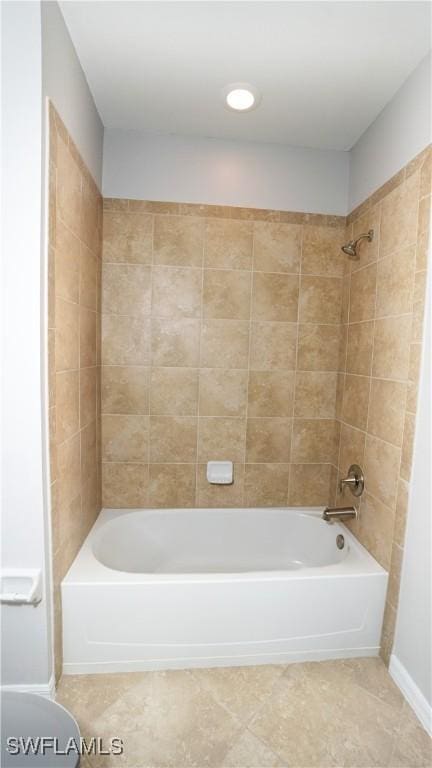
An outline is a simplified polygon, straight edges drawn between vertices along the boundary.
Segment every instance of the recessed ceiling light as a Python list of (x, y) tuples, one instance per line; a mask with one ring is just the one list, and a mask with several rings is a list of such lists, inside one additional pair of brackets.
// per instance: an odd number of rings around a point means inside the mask
[(258, 92), (254, 87), (247, 83), (234, 83), (227, 86), (223, 89), (223, 94), (226, 106), (234, 111), (245, 112), (252, 110), (259, 104), (259, 96)]

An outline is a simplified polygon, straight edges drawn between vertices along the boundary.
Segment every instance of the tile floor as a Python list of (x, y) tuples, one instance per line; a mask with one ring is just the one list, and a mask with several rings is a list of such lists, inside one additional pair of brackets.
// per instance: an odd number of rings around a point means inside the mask
[(66, 676), (60, 680), (57, 699), (77, 717), (83, 736), (118, 737), (124, 740), (124, 755), (115, 757), (92, 757), (83, 763), (88, 768), (117, 767), (122, 768), (301, 768), (430, 768), (432, 764), (432, 743), (398, 690), (380, 659), (375, 658), (279, 666), (270, 666), (104, 675)]

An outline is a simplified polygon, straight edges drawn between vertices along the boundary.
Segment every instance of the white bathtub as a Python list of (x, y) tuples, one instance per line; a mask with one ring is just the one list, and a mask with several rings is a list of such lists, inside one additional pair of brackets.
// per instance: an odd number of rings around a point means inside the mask
[[(225, 666), (378, 655), (388, 575), (343, 526), (322, 522), (320, 509), (201, 509), (197, 510), (103, 510), (62, 583), (64, 672), (69, 674), (207, 666)], [(336, 547), (338, 533), (346, 540), (343, 549)]]

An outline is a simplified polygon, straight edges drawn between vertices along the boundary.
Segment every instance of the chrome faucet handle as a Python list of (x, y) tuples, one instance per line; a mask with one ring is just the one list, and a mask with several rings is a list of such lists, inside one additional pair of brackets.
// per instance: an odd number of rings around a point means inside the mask
[(364, 490), (364, 476), (363, 471), (360, 466), (356, 464), (352, 464), (349, 468), (347, 477), (340, 480), (339, 487), (339, 491), (342, 492), (345, 485), (350, 489), (353, 496), (357, 497), (361, 496)]

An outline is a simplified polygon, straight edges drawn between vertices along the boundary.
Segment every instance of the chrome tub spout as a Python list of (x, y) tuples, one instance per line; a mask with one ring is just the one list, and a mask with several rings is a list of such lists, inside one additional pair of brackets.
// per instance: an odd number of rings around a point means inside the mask
[(325, 521), (331, 523), (336, 520), (336, 521), (343, 522), (349, 519), (357, 519), (358, 515), (356, 507), (350, 506), (348, 507), (326, 507), (323, 512), (322, 517)]

